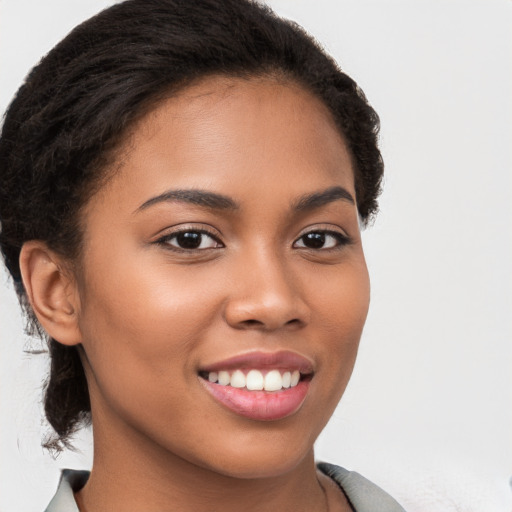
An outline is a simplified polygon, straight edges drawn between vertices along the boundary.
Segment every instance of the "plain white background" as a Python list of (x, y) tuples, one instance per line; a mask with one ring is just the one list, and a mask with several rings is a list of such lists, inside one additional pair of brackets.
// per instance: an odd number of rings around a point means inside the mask
[[(335, 415), (317, 443), (317, 457), (358, 471), (387, 489), (411, 512), (511, 512), (512, 496), (508, 481), (512, 474), (512, 149), (512, 2), (508, 0), (274, 0), (269, 3), (281, 14), (297, 21), (310, 31), (360, 84), (382, 119), (382, 149), (386, 164), (385, 189), (377, 222), (363, 234), (372, 281), (372, 304), (353, 379)], [(24, 512), (43, 510), (55, 489), (60, 468), (90, 466), (90, 433), (84, 431), (77, 443), (82, 453), (67, 453), (54, 461), (39, 445), (45, 430), (40, 409), (40, 388), (48, 366), (45, 355), (28, 355), (22, 350), (41, 346), (24, 335), (15, 297), (3, 269), (0, 275), (0, 512)], [(113, 2), (103, 0), (0, 0), (0, 112), (4, 110), (28, 70), (76, 24)]]

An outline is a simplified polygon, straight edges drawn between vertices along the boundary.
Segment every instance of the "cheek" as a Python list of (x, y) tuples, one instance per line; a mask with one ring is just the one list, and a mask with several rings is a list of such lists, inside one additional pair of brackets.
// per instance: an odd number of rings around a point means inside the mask
[(208, 327), (215, 315), (218, 301), (214, 294), (201, 287), (203, 281), (200, 275), (191, 281), (187, 273), (165, 264), (151, 264), (142, 260), (135, 261), (105, 258), (101, 261), (118, 261), (117, 265), (94, 265), (94, 260), (89, 260), (89, 274), (84, 280), (87, 284), (82, 293), (82, 308), (80, 316), (80, 327), (83, 337), (83, 344), (98, 385), (114, 396), (126, 394), (134, 385), (149, 392), (153, 389), (175, 387), (195, 376), (190, 370), (195, 361), (193, 355), (202, 331)]
[(310, 300), (314, 305), (312, 309), (321, 328), (332, 334), (333, 341), (339, 340), (340, 344), (357, 342), (362, 331), (368, 311), (370, 298), (370, 286), (368, 273), (365, 261), (361, 251), (357, 257), (352, 258), (342, 265), (324, 271), (320, 279), (313, 275), (310, 280), (309, 291)]
[(323, 374), (337, 386), (326, 385), (324, 389), (329, 389), (340, 398), (351, 374), (357, 353), (360, 339), (367, 316), (370, 297), (370, 287), (368, 273), (363, 257), (351, 262), (340, 271), (335, 271), (325, 281), (325, 286), (323, 290), (318, 289), (314, 296), (318, 306), (315, 309), (314, 322), (326, 345), (326, 357), (323, 361)]
[(192, 281), (184, 273), (165, 265), (131, 266), (128, 261), (124, 261), (88, 278), (84, 297), (81, 324), (83, 343), (90, 369), (88, 380), (91, 398), (99, 414), (114, 423), (117, 418), (141, 431), (151, 432), (152, 437), (158, 439), (168, 431), (177, 432), (176, 438), (184, 437), (193, 426), (182, 418), (194, 417), (193, 401), (187, 400), (197, 387), (195, 366), (203, 332), (208, 330), (216, 314), (218, 301), (214, 293), (201, 287), (202, 277)]
[(196, 299), (201, 296), (206, 303), (210, 298), (204, 286), (203, 271), (198, 267), (174, 265), (166, 261), (158, 251), (151, 247), (141, 249), (127, 237), (112, 243), (112, 248), (103, 246), (91, 249), (87, 263), (86, 274), (82, 280), (82, 312), (84, 328), (92, 328), (91, 341), (103, 331), (111, 331), (119, 333), (119, 337), (128, 336), (122, 343), (129, 343), (131, 335), (137, 336), (145, 332), (149, 334), (136, 341), (153, 346), (161, 335), (168, 337), (170, 332), (187, 331), (193, 323), (190, 319), (195, 318), (197, 322), (201, 319), (202, 302)]

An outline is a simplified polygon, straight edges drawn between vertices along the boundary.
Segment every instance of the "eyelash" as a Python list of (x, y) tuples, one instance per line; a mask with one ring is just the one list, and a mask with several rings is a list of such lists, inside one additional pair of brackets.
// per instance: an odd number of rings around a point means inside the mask
[[(186, 228), (165, 235), (158, 239), (156, 243), (166, 246), (166, 248), (179, 252), (183, 252), (202, 251), (208, 249), (215, 249), (224, 247), (224, 245), (215, 234), (203, 228)], [(221, 247), (210, 247), (201, 249), (199, 248), (186, 248), (174, 246), (169, 242), (181, 235), (188, 234), (192, 233), (202, 235), (206, 235), (218, 244)]]
[(338, 250), (353, 242), (349, 237), (337, 231), (330, 230), (324, 229), (315, 229), (307, 232), (303, 234), (294, 242), (294, 246), (300, 240), (309, 235), (318, 234), (323, 235), (325, 238), (329, 236), (335, 239), (336, 245), (332, 247), (324, 248), (319, 248), (317, 249), (309, 247), (304, 246), (305, 249), (316, 251), (331, 251)]
[[(202, 251), (210, 249), (216, 249), (225, 247), (216, 235), (206, 229), (196, 228), (186, 228), (165, 235), (156, 240), (156, 243), (163, 245), (170, 250), (181, 252), (189, 253), (197, 251)], [(306, 232), (294, 241), (293, 246), (295, 247), (298, 242), (308, 235), (319, 234), (324, 236), (324, 244), (326, 237), (331, 237), (335, 239), (335, 246), (326, 248), (314, 248), (303, 245), (303, 249), (315, 251), (334, 251), (352, 243), (351, 238), (337, 231), (322, 229), (317, 229)], [(192, 234), (206, 235), (219, 246), (202, 248), (198, 247), (192, 248), (185, 248), (172, 245), (170, 241), (177, 238), (179, 235)]]

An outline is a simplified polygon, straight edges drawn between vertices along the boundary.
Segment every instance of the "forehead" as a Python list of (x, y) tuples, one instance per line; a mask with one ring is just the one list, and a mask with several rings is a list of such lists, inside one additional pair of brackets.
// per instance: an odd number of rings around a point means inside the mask
[[(250, 186), (255, 194), (260, 186), (276, 186), (298, 195), (305, 191), (340, 184), (354, 193), (352, 161), (344, 140), (330, 112), (323, 102), (311, 93), (295, 83), (274, 78), (237, 78), (217, 76), (204, 79), (174, 96), (161, 101), (134, 127), (121, 148), (115, 174), (102, 192), (111, 194), (116, 188), (118, 194), (135, 185), (138, 199), (163, 191), (167, 188), (210, 188), (222, 193), (237, 193), (243, 185)], [(130, 202), (132, 198), (126, 197), (121, 200)]]

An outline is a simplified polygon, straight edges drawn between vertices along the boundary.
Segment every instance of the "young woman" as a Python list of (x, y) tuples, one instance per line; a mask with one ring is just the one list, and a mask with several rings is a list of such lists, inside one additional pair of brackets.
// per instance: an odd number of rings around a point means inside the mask
[(32, 325), (48, 336), (52, 367), (45, 394), (45, 413), (57, 436), (48, 445), (62, 448), (82, 423), (93, 422), (94, 462), (91, 473), (66, 471), (47, 512), (264, 510), (327, 511), (402, 511), (393, 499), (361, 476), (328, 464), (315, 465), (312, 445), (336, 407), (351, 374), (369, 303), (369, 284), (359, 229), (375, 212), (383, 165), (377, 145), (378, 118), (358, 87), (298, 26), (280, 19), (261, 4), (237, 0), (130, 0), (113, 6), (75, 29), (32, 72), (7, 111), (0, 143), (0, 191), (1, 245), (4, 259)]

